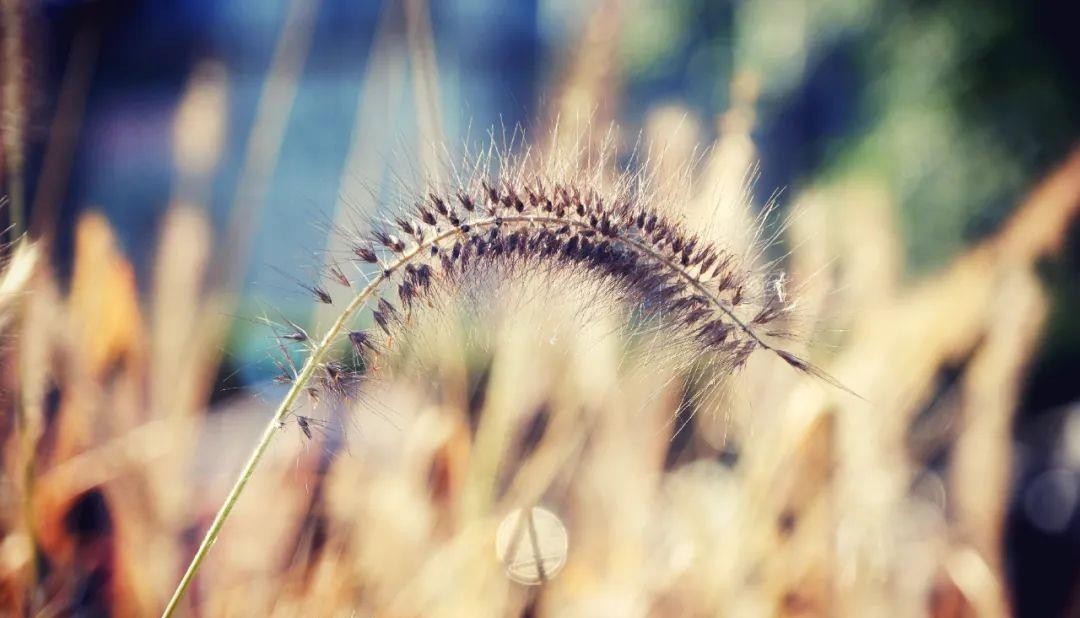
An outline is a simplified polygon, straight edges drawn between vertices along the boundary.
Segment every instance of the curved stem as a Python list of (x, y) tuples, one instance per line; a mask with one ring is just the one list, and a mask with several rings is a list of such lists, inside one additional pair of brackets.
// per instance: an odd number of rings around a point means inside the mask
[[(177, 608), (255, 470), (296, 400), (349, 321), (379, 287), (395, 272), (431, 246), (453, 236), (465, 234), (459, 228), (454, 227), (436, 234), (401, 254), (397, 260), (385, 266), (384, 272), (365, 286), (348, 304), (311, 352), (290, 388), (269, 421), (234, 484), (216, 515), (162, 614), (163, 618), (170, 618)], [(759, 339), (757, 335), (697, 279), (670, 260), (650, 247), (631, 238), (618, 235), (618, 239), (670, 268), (708, 298), (747, 334), (767, 349), (773, 349)], [(542, 215), (509, 215), (485, 217), (468, 222), (471, 228), (487, 228), (505, 222), (571, 225), (581, 228), (592, 228), (587, 222)]]
[(442, 233), (404, 253), (399, 259), (386, 267), (384, 274), (373, 280), (353, 298), (311, 352), (287, 393), (266, 426), (260, 438), (220, 508), (162, 614), (162, 618), (167, 618), (173, 615), (185, 593), (251, 477), (255, 469), (297, 398), (303, 390), (326, 354), (340, 334), (345, 325), (387, 277), (429, 246), (459, 232), (456, 228)]

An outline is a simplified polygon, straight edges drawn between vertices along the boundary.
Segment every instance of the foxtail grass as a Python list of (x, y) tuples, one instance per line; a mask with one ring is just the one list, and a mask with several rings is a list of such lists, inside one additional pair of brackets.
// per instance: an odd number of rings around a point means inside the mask
[[(317, 339), (300, 329), (282, 336), (283, 341), (305, 345), (309, 352), (301, 367), (282, 377), (291, 385), (267, 424), (190, 562), (162, 615), (173, 616), (278, 430), (286, 424), (301, 393), (324, 391), (346, 397), (363, 383), (363, 367), (386, 348), (385, 341), (408, 326), (410, 313), (421, 310), (439, 289), (452, 289), (483, 273), (541, 272), (556, 278), (561, 271), (584, 272), (644, 313), (658, 317), (673, 335), (687, 338), (727, 372), (737, 372), (756, 350), (771, 353), (795, 369), (840, 386), (834, 379), (779, 346), (786, 334), (782, 325), (790, 306), (777, 282), (749, 268), (734, 254), (694, 233), (649, 205), (639, 193), (602, 191), (580, 183), (546, 183), (539, 178), (528, 181), (476, 182), (451, 191), (426, 195), (400, 216), (351, 236), (351, 253), (360, 271), (374, 272), (344, 304), (329, 328)], [(364, 362), (359, 370), (348, 369), (331, 357), (339, 344), (347, 341)], [(317, 302), (336, 306), (332, 293), (317, 284), (307, 288)], [(372, 331), (351, 329), (357, 315), (371, 306)], [(332, 278), (354, 290), (354, 283), (336, 266)]]

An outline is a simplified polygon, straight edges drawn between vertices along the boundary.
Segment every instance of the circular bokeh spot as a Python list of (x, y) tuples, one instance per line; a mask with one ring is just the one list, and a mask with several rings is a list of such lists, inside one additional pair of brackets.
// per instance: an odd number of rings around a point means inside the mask
[(527, 511), (516, 509), (506, 516), (500, 524), (496, 533), (496, 556), (506, 569), (507, 576), (514, 581), (526, 585), (539, 585), (555, 576), (565, 564), (568, 551), (568, 536), (565, 526), (555, 514), (543, 508), (534, 507)]

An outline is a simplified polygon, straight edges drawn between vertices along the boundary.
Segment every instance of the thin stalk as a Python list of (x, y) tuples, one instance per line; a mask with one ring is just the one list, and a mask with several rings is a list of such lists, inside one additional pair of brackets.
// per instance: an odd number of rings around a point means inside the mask
[[(210, 549), (216, 539), (273, 438), (277, 433), (294, 403), (348, 322), (385, 280), (397, 270), (430, 246), (447, 238), (462, 233), (456, 227), (436, 235), (401, 255), (396, 261), (386, 266), (383, 274), (369, 283), (349, 303), (311, 352), (287, 393), (266, 426), (260, 438), (214, 519), (162, 614), (162, 618), (167, 618), (173, 615)], [(495, 218), (477, 222), (478, 226), (494, 224)]]
[[(459, 228), (454, 227), (434, 235), (401, 254), (394, 262), (385, 265), (383, 273), (365, 286), (348, 304), (311, 352), (285, 396), (270, 419), (238, 477), (210, 526), (161, 616), (167, 618), (173, 615), (259, 463), (284, 421), (294, 403), (341, 334), (346, 325), (377, 289), (399, 269), (430, 247), (450, 237), (465, 234)], [(665, 264), (705, 295), (746, 333), (767, 349), (772, 349), (759, 339), (756, 334), (698, 280), (661, 254), (645, 245), (625, 236), (619, 236), (618, 240)], [(508, 215), (481, 218), (468, 223), (473, 229), (484, 229), (504, 223), (533, 223), (559, 225), (571, 225), (582, 228), (590, 228), (589, 223), (551, 216), (533, 215)]]

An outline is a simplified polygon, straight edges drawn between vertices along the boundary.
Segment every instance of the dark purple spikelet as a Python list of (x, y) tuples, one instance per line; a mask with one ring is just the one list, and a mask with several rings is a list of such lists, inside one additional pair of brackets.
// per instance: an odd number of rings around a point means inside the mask
[(345, 400), (351, 400), (355, 398), (363, 379), (361, 373), (335, 361), (325, 363), (320, 367), (321, 371), (317, 375), (317, 386), (308, 391), (317, 399), (324, 394), (331, 395), (332, 399)]
[(444, 217), (448, 216), (449, 212), (448, 208), (446, 204), (445, 200), (436, 194), (433, 193), (429, 195), (432, 201), (437, 212)]
[(395, 222), (396, 226), (404, 233), (408, 235), (412, 235), (415, 233), (415, 229), (412, 223), (408, 220), (401, 217), (396, 217)]
[(333, 304), (333, 300), (329, 293), (323, 288), (319, 286), (314, 286), (309, 289), (315, 297), (318, 302), (325, 304)]
[(405, 248), (404, 244), (399, 238), (392, 234), (377, 229), (372, 232), (373, 238), (377, 243), (394, 252), (399, 253), (403, 252)]
[(307, 416), (297, 416), (297, 422), (299, 427), (306, 437), (309, 440), (313, 439), (313, 434), (311, 428), (311, 424)]
[(704, 273), (709, 270), (709, 269), (717, 258), (716, 254), (711, 248), (701, 253), (706, 254), (700, 261), (700, 272)]
[(328, 271), (333, 279), (342, 286), (347, 288), (351, 287), (351, 281), (347, 278), (339, 267), (335, 264), (328, 267)]
[(389, 325), (388, 319), (386, 315), (380, 311), (374, 311), (372, 315), (374, 320), (378, 325), (386, 334), (388, 336), (392, 335)]
[(353, 250), (354, 254), (362, 261), (368, 263), (377, 263), (378, 259), (377, 255), (370, 247), (364, 246), (356, 246)]
[(458, 201), (465, 210), (472, 213), (475, 209), (475, 203), (472, 197), (462, 191), (457, 192), (457, 197)]
[(452, 273), (454, 266), (454, 262), (452, 258), (444, 252), (445, 253), (440, 254), (440, 265), (442, 270), (442, 274), (448, 275)]
[(384, 298), (380, 298), (378, 301), (378, 310), (388, 317), (389, 319), (396, 320), (400, 319), (400, 314), (395, 306)]
[(499, 195), (497, 190), (485, 180), (480, 183), (484, 191), (487, 201), (491, 204), (497, 204), (499, 201)]
[(744, 287), (741, 285), (737, 285), (733, 294), (731, 302), (732, 306), (737, 306), (741, 304), (743, 299), (744, 291)]
[(308, 340), (308, 335), (302, 331), (299, 330), (287, 333), (281, 336), (284, 339), (291, 341), (298, 342), (303, 342)]
[(422, 206), (417, 209), (417, 213), (423, 223), (429, 226), (434, 226), (438, 223), (433, 213)]
[(364, 356), (365, 351), (377, 352), (377, 348), (368, 334), (362, 331), (351, 331), (348, 336), (355, 352), (359, 356)]
[(403, 306), (408, 310), (412, 310), (412, 305), (416, 295), (415, 288), (411, 281), (403, 281), (398, 288), (398, 294)]
[(380, 245), (384, 247), (389, 248), (392, 244), (391, 235), (387, 234), (387, 233), (380, 229), (374, 229), (372, 232), (372, 237), (375, 242)]

